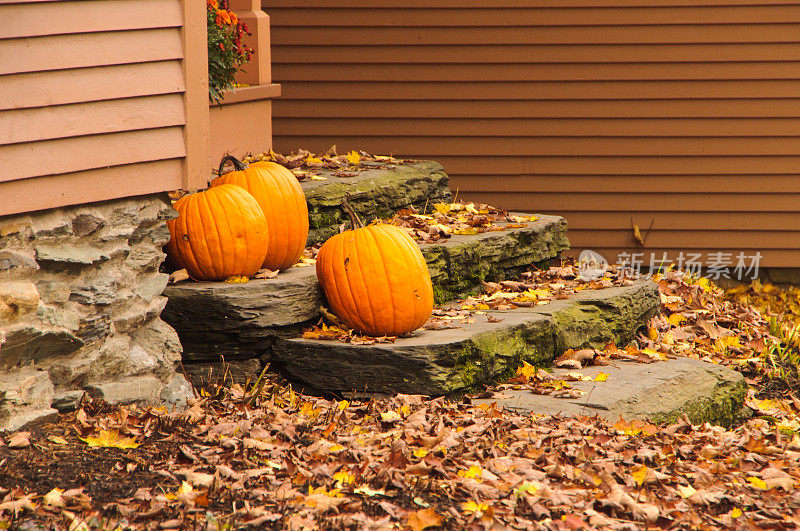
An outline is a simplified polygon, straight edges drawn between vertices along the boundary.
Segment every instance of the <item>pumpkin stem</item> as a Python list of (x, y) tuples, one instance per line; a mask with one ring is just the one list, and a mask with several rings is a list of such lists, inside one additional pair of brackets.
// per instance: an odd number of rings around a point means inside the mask
[(226, 162), (230, 161), (234, 167), (234, 171), (242, 171), (246, 169), (247, 165), (237, 159), (230, 154), (226, 154), (222, 159), (219, 166), (218, 170), (218, 174), (222, 176), (222, 171), (224, 166)]
[(354, 230), (357, 228), (363, 228), (364, 224), (352, 208), (349, 202), (351, 196), (349, 192), (346, 192), (345, 197), (342, 201), (342, 205), (346, 210), (350, 218), (351, 224), (351, 229)]

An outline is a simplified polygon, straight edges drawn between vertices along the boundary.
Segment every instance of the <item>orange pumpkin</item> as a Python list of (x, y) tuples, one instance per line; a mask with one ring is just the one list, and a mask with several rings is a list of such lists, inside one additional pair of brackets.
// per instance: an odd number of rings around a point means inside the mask
[(173, 264), (186, 269), (194, 280), (223, 280), (231, 276), (252, 276), (260, 269), (268, 250), (268, 228), (267, 221), (257, 201), (242, 187), (231, 185), (224, 185), (181, 197), (174, 205), (179, 217), (167, 222), (171, 237), (167, 247), (167, 252)]
[[(309, 227), (307, 204), (304, 193), (297, 179), (288, 169), (274, 162), (256, 162), (248, 166), (231, 156), (226, 154), (220, 165), (220, 175), (211, 182), (210, 186), (214, 187), (223, 184), (233, 184), (243, 187), (257, 200), (265, 215), (269, 229), (269, 249), (263, 267), (272, 270), (283, 270), (297, 263), (306, 245)], [(226, 161), (232, 161), (235, 171), (222, 175), (222, 167)]]
[(433, 305), (433, 295), (432, 284), (426, 262), (419, 248), (410, 236), (396, 226), (384, 224), (374, 224), (364, 227), (345, 200), (343, 204), (350, 214), (353, 228), (332, 237), (324, 243), (317, 256), (316, 269), (318, 279), (334, 314), (350, 327), (371, 336), (397, 336), (409, 333), (423, 325), (432, 313)]

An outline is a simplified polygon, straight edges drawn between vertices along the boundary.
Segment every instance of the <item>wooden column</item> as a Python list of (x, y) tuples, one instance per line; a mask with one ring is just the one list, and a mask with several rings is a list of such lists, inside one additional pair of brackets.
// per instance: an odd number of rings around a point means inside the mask
[(235, 12), (239, 19), (245, 22), (252, 36), (246, 38), (246, 45), (256, 51), (251, 60), (242, 67), (244, 71), (237, 76), (237, 81), (242, 84), (259, 85), (271, 83), (270, 32), (270, 23), (269, 16), (261, 10), (260, 0), (229, 0), (229, 8)]
[(186, 155), (184, 170), (183, 188), (191, 190), (205, 187), (210, 176), (209, 159), (209, 137), (210, 131), (209, 118), (208, 77), (208, 50), (206, 4), (192, 0), (183, 0), (184, 24), (182, 29), (183, 51), (182, 63), (185, 82), (185, 91), (184, 98), (186, 113), (186, 122), (184, 135), (186, 146)]

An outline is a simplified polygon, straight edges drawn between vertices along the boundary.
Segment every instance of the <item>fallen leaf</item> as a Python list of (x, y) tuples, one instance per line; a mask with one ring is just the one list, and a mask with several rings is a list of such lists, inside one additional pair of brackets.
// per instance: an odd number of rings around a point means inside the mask
[(428, 508), (426, 509), (421, 509), (411, 514), (406, 523), (414, 531), (421, 531), (428, 528), (442, 526), (443, 518), (435, 512), (434, 508)]
[(186, 269), (179, 269), (170, 274), (168, 278), (168, 283), (173, 284), (191, 279)]
[(139, 445), (133, 438), (127, 437), (120, 437), (118, 430), (100, 430), (99, 436), (95, 437), (80, 438), (91, 447), (110, 447), (122, 449), (136, 449)]

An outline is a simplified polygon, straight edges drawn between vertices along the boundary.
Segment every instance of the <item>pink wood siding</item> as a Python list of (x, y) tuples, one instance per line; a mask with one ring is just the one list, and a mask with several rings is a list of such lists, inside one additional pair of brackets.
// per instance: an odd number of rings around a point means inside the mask
[[(208, 106), (205, 85), (205, 5), (191, 0), (97, 0), (93, 1), (19, 1), (0, 4), (0, 19), (8, 22), (0, 27), (0, 188), (0, 215), (180, 188), (202, 182), (206, 179)], [(187, 144), (203, 163), (188, 171)], [(184, 61), (186, 46), (192, 46), (195, 61)], [(200, 95), (187, 96), (187, 85)], [(187, 125), (187, 116), (201, 116)]]

